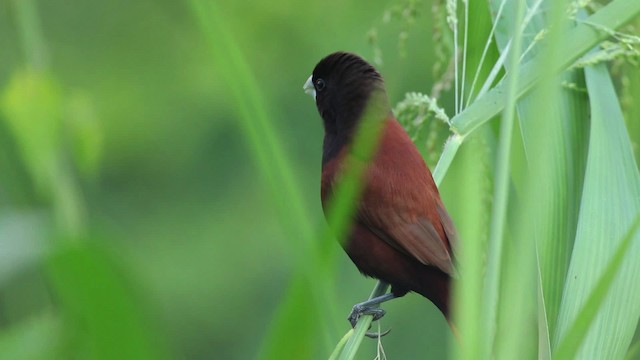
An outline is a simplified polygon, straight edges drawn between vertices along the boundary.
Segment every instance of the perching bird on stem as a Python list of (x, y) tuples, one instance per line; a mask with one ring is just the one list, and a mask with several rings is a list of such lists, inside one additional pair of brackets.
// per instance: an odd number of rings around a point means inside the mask
[[(313, 96), (324, 125), (321, 189), (321, 198), (325, 215), (337, 182), (345, 171), (359, 160), (365, 161), (362, 179), (362, 188), (346, 238), (341, 245), (359, 270), (365, 275), (379, 279), (392, 285), (390, 293), (355, 305), (349, 319), (354, 326), (361, 314), (371, 314), (377, 321), (385, 312), (377, 306), (383, 302), (402, 296), (411, 291), (421, 294), (437, 306), (450, 323), (450, 294), (451, 282), (456, 271), (454, 266), (455, 228), (442, 202), (430, 171), (410, 138), (395, 118), (390, 107), (382, 77), (374, 67), (357, 55), (344, 52), (336, 52), (325, 57), (318, 63), (304, 86), (305, 91)], [(356, 132), (369, 130), (378, 127), (377, 146), (369, 158), (353, 147)]]

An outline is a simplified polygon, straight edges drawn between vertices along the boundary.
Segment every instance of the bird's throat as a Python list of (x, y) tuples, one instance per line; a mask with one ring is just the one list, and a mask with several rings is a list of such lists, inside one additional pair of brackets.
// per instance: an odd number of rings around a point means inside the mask
[(323, 150), (322, 163), (323, 165), (334, 159), (347, 144), (349, 140), (349, 137), (345, 133), (341, 132), (332, 133), (330, 132), (325, 132), (323, 143)]

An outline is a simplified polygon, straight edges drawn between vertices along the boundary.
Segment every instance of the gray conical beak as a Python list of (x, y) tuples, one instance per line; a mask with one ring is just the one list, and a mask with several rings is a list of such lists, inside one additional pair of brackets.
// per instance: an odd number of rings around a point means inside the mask
[(314, 98), (315, 101), (316, 97), (316, 93), (315, 88), (313, 84), (312, 79), (313, 76), (310, 76), (305, 83), (303, 87), (304, 92), (310, 95)]

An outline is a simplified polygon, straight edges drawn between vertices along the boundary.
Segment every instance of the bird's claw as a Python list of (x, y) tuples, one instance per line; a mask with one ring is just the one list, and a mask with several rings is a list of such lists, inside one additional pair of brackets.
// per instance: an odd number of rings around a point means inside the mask
[(365, 335), (366, 336), (370, 338), (375, 339), (386, 336), (386, 335), (390, 333), (391, 329), (388, 329), (388, 330), (381, 332), (366, 332)]
[(351, 323), (352, 327), (355, 327), (359, 318), (364, 315), (373, 315), (373, 321), (379, 320), (381, 318), (385, 315), (386, 311), (378, 307), (369, 307), (363, 306), (357, 303), (353, 308), (348, 318), (349, 322)]
[[(354, 329), (359, 318), (364, 315), (370, 315), (374, 317), (372, 321), (376, 321), (382, 318), (386, 313), (386, 311), (376, 306), (372, 306), (368, 307), (360, 304), (356, 304), (353, 308), (348, 318), (348, 319), (351, 324)], [(387, 335), (390, 331), (390, 329), (383, 332), (366, 332), (365, 335), (371, 338), (378, 338)]]

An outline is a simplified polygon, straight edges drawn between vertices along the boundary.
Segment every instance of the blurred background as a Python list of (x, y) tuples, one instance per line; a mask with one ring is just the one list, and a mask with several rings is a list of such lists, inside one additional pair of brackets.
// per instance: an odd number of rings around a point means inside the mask
[[(0, 359), (123, 358), (244, 359), (277, 355), (283, 327), (295, 321), (280, 321), (305, 254), (295, 242), (299, 241), (282, 230), (282, 220), (274, 210), (275, 199), (259, 169), (238, 117), (239, 110), (225, 64), (198, 20), (192, 3), (171, 1), (53, 1), (17, 0), (0, 2), (0, 87)], [(386, 1), (352, 3), (331, 0), (311, 3), (283, 0), (215, 3), (228, 35), (243, 56), (297, 183), (312, 229), (321, 233), (325, 225), (319, 198), (322, 125), (312, 100), (301, 88), (318, 60), (334, 50), (353, 51), (372, 61), (378, 59), (393, 104), (403, 99), (405, 91), (430, 91), (435, 57), (432, 43), (431, 1), (401, 3), (406, 15)], [(366, 300), (376, 281), (362, 277), (335, 242), (328, 245), (334, 271), (328, 280), (333, 308), (314, 322), (301, 314), (300, 321), (316, 337), (297, 338), (295, 328), (288, 339), (299, 346), (299, 358), (326, 358), (349, 327), (346, 317), (354, 303)], [(446, 354), (451, 331), (433, 305), (418, 295), (409, 295), (386, 306), (389, 313), (381, 324), (394, 330), (385, 340), (385, 350), (392, 358), (406, 358), (418, 349), (437, 359)], [(374, 358), (376, 349), (375, 341), (366, 339), (358, 358)], [(453, 100), (447, 95), (440, 99), (446, 106)]]
[[(335, 241), (328, 236), (320, 202), (322, 123), (312, 99), (301, 88), (320, 58), (338, 49), (355, 52), (377, 65), (384, 77), (392, 104), (400, 103), (408, 92), (431, 94), (451, 117), (454, 100), (450, 82), (451, 38), (442, 0), (426, 0), (346, 2), (335, 0), (307, 3), (288, 0), (234, 2), (230, 1), (60, 1), (10, 0), (0, 2), (0, 359), (326, 359), (350, 327), (346, 318), (353, 304), (367, 299), (376, 281), (362, 277)], [(441, 314), (423, 297), (412, 294), (383, 306), (388, 313), (379, 326), (394, 329), (382, 342), (388, 358), (410, 359), (419, 353), (432, 360), (447, 357), (453, 336)], [(479, 132), (480, 163), (472, 177), (456, 159), (440, 188), (443, 199), (460, 230), (487, 228), (488, 218), (465, 219), (465, 181), (473, 182), (483, 209), (489, 209), (497, 125), (495, 121)], [(492, 24), (485, 1), (470, 1), (468, 69), (475, 69)], [(432, 168), (448, 133), (445, 123), (431, 120), (428, 133), (411, 133)], [(640, 82), (638, 68), (619, 80), (627, 89), (622, 99), (631, 141), (638, 143), (640, 130), (631, 95)], [(356, 359), (373, 359), (377, 353), (377, 341), (365, 339)], [(518, 135), (514, 139), (514, 166), (525, 163)], [(498, 50), (490, 47), (486, 62), (494, 64)], [(468, 160), (471, 150), (462, 146), (459, 158)]]

